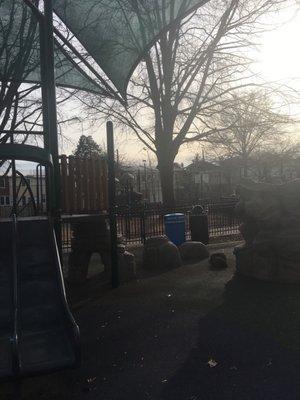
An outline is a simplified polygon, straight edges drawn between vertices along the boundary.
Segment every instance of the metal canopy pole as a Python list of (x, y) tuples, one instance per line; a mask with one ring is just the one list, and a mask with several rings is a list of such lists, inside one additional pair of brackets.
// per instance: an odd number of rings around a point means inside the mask
[(49, 205), (48, 210), (54, 221), (54, 225), (58, 242), (61, 243), (60, 218), (60, 180), (58, 154), (58, 140), (57, 121), (56, 98), (55, 76), (54, 63), (54, 50), (53, 27), (53, 7), (52, 0), (44, 0), (44, 17), (40, 21), (40, 32), (41, 38), (40, 42), (41, 54), (41, 68), (42, 86), (43, 108), (43, 113), (45, 137), (44, 146), (48, 150), (52, 157), (53, 166), (48, 173), (48, 192), (49, 190), (48, 199)]
[(113, 288), (117, 288), (119, 284), (118, 255), (117, 240), (116, 208), (115, 199), (115, 171), (114, 148), (114, 138), (113, 125), (111, 121), (107, 121), (107, 146), (108, 168), (108, 188), (109, 210), (110, 232), (110, 240), (111, 262), (111, 282)]

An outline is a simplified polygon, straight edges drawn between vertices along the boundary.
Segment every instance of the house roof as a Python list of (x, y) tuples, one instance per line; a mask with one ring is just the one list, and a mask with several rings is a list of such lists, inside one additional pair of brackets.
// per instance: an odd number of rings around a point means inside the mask
[(190, 165), (189, 164), (186, 168), (186, 170), (193, 172), (204, 171), (214, 171), (219, 169), (220, 167), (217, 165), (213, 163), (201, 159), (193, 161)]

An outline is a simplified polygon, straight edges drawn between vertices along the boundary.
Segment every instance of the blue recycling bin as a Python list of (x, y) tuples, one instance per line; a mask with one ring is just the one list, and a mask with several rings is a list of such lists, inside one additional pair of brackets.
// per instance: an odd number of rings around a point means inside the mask
[(164, 216), (164, 218), (165, 232), (167, 236), (174, 244), (178, 246), (180, 245), (186, 241), (185, 236), (185, 215), (181, 213), (174, 213), (172, 214), (168, 214)]

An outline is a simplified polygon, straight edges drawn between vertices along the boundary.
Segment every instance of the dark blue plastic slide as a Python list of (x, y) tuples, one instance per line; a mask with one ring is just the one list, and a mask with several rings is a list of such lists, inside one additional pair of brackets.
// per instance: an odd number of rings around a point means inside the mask
[(23, 218), (18, 220), (14, 218), (0, 221), (0, 379), (14, 378), (51, 372), (78, 365), (80, 357), (79, 330), (69, 310), (66, 300), (59, 255), (54, 231), (48, 218)]

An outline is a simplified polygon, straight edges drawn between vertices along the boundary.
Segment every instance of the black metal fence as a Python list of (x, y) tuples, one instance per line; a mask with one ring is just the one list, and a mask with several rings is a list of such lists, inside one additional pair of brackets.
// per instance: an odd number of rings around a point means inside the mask
[[(135, 207), (118, 207), (116, 211), (117, 217), (117, 224), (118, 234), (122, 236), (127, 243), (144, 243), (147, 238), (165, 234), (164, 223), (164, 214), (170, 213), (170, 209), (167, 210), (160, 205), (145, 205)], [(208, 218), (209, 236), (211, 242), (222, 241), (228, 239), (237, 239), (240, 237), (239, 228), (240, 222), (238, 218), (235, 214), (235, 201), (225, 202), (213, 203), (207, 202), (202, 204)], [(72, 236), (71, 225), (71, 221), (75, 217), (64, 217), (62, 221), (62, 243), (64, 252), (69, 252), (71, 247), (71, 240)], [(174, 208), (172, 212), (184, 213), (185, 217), (186, 238), (189, 240), (191, 236), (189, 220), (192, 208), (193, 207), (189, 205)]]
[[(133, 208), (123, 207), (119, 207), (116, 212), (117, 214), (117, 221), (118, 233), (124, 237), (127, 242), (136, 243), (144, 243), (146, 239), (150, 237), (164, 234), (164, 215), (171, 212), (160, 205), (155, 206), (147, 205)], [(190, 234), (189, 225), (189, 214), (191, 207), (189, 206), (173, 209), (172, 212), (179, 212), (185, 214), (186, 220), (186, 228), (187, 238)]]
[[(147, 238), (154, 236), (165, 234), (164, 225), (164, 216), (168, 211), (160, 205), (154, 206), (146, 205), (138, 208), (129, 208), (123, 207), (117, 209), (117, 219), (118, 233), (123, 236), (128, 243), (144, 243)], [(202, 205), (208, 217), (209, 235), (212, 240), (216, 241), (227, 236), (232, 237), (239, 236), (239, 228), (240, 222), (235, 213), (236, 201), (232, 202), (208, 203)], [(189, 218), (193, 206), (188, 205), (177, 207), (171, 211), (185, 214), (186, 239), (190, 239), (191, 235), (190, 229)]]
[(61, 232), (62, 247), (63, 253), (69, 253), (71, 250), (72, 230), (71, 227), (71, 222), (70, 218), (66, 217), (62, 217)]
[(238, 228), (241, 223), (239, 219), (236, 215), (235, 210), (236, 202), (230, 202), (228, 203), (215, 203), (209, 204), (205, 207), (207, 212), (208, 220), (209, 234), (210, 238), (217, 240), (219, 238), (225, 237), (240, 236), (240, 233)]

